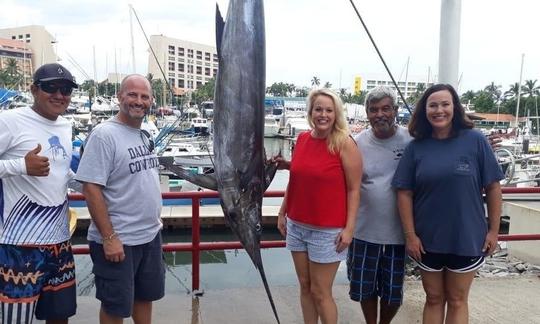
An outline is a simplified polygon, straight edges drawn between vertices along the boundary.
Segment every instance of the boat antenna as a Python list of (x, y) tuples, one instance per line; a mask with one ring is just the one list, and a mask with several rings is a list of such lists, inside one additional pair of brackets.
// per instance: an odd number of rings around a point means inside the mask
[(393, 83), (395, 88), (396, 88), (399, 95), (403, 102), (404, 102), (405, 106), (409, 113), (411, 113), (411, 111), (407, 102), (405, 98), (393, 76), (384, 59), (368, 29), (353, 1), (354, 0), (349, 0), (356, 14), (364, 28), (369, 38), (377, 53), (385, 68)]

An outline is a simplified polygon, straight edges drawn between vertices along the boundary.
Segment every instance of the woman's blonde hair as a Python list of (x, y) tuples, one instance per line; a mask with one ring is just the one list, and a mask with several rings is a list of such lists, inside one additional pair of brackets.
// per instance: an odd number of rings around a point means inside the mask
[(332, 90), (325, 88), (311, 90), (309, 94), (307, 100), (308, 109), (307, 114), (307, 119), (309, 126), (313, 129), (315, 126), (312, 117), (312, 111), (314, 107), (314, 103), (317, 97), (323, 95), (328, 97), (333, 101), (335, 109), (335, 121), (332, 129), (327, 139), (328, 150), (333, 154), (342, 149), (350, 133), (349, 132), (348, 124), (346, 120), (343, 104), (339, 96)]

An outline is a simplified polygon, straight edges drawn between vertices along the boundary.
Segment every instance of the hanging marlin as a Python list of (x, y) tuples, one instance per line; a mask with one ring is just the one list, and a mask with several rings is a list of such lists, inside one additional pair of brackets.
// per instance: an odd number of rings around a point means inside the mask
[(264, 12), (262, 0), (231, 0), (229, 4), (226, 24), (216, 4), (216, 39), (219, 64), (219, 69), (215, 85), (213, 130), (214, 138), (214, 175), (198, 175), (187, 171), (179, 166), (173, 165), (173, 157), (160, 158), (161, 164), (181, 177), (197, 185), (219, 192), (221, 205), (227, 222), (239, 239), (260, 274), (275, 316), (279, 324), (279, 319), (265, 275), (260, 252), (260, 240), (262, 229), (262, 201), (264, 193), (275, 175), (277, 164), (267, 164), (264, 149), (264, 142), (265, 51)]

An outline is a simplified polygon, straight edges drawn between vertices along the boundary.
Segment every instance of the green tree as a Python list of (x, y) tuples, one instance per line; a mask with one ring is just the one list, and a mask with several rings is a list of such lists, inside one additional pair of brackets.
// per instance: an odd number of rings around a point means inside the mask
[(274, 96), (279, 97), (286, 97), (290, 91), (290, 89), (289, 84), (281, 82), (274, 82), (271, 86), (266, 89), (266, 92)]
[(462, 94), (461, 98), (461, 102), (468, 103), (468, 102), (472, 102), (476, 96), (476, 94), (474, 91), (470, 90), (469, 90)]
[(474, 106), (475, 111), (478, 112), (483, 113), (487, 113), (496, 112), (496, 106), (493, 98), (492, 93), (491, 93), (487, 91), (479, 91), (471, 102)]
[[(98, 93), (103, 96), (111, 97), (115, 95), (116, 95), (115, 90), (115, 84), (113, 83), (109, 83), (108, 81), (104, 81), (100, 83), (98, 83)], [(116, 86), (117, 90), (119, 86), (119, 84), (118, 83)]]
[(209, 80), (209, 81), (193, 92), (192, 96), (192, 100), (198, 105), (203, 102), (206, 101), (213, 100), (214, 95), (215, 83), (215, 79), (214, 77)]
[(526, 80), (525, 83), (522, 88), (523, 88), (523, 94), (528, 96), (529, 97), (534, 97), (539, 95), (540, 93), (540, 86), (537, 86), (536, 84), (537, 80)]
[(294, 92), (296, 97), (307, 97), (309, 93), (309, 88), (305, 87), (296, 87)]
[(154, 79), (152, 78), (150, 82), (151, 82), (151, 86), (153, 95), (154, 95), (155, 101), (158, 105), (159, 106), (163, 101), (163, 95), (164, 85), (165, 87), (163, 80), (159, 79)]
[(492, 98), (495, 102), (498, 102), (500, 100), (502, 93), (500, 89), (501, 89), (501, 85), (497, 85), (493, 82), (490, 83), (492, 84), (490, 84), (484, 88), (484, 91), (488, 93)]
[(320, 83), (320, 79), (316, 76), (313, 76), (312, 80), (311, 78), (311, 83), (312, 87), (319, 87)]
[(330, 89), (332, 86), (333, 85), (329, 82), (327, 82), (324, 84), (324, 88)]
[(95, 96), (95, 81), (93, 80), (86, 80), (80, 85), (80, 89), (87, 92), (88, 94), (90, 103), (92, 103)]
[(517, 98), (519, 91), (519, 83), (516, 82), (516, 83), (510, 85), (509, 90), (507, 90), (504, 94), (504, 98), (509, 99)]
[(352, 103), (361, 104), (362, 106), (365, 102), (365, 100), (367, 93), (367, 91), (362, 89), (358, 95), (352, 95), (349, 97), (347, 102)]
[(23, 76), (20, 70), (16, 59), (12, 58), (8, 58), (5, 63), (6, 64), (4, 68), (0, 73), (0, 84), (4, 87), (13, 89), (17, 88), (22, 84)]
[(418, 83), (414, 92), (407, 98), (407, 103), (409, 106), (410, 107), (414, 107), (426, 89), (426, 87), (424, 83)]

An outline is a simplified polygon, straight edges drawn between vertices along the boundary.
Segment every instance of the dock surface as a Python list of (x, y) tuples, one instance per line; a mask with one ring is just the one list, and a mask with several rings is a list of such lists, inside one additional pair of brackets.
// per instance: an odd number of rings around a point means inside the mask
[[(163, 299), (154, 303), (153, 324), (219, 324), (223, 323), (272, 324), (276, 323), (264, 290), (261, 286), (260, 288), (250, 288), (215, 290), (205, 291), (203, 296), (194, 298), (190, 295), (168, 295)], [(472, 286), (469, 303), (470, 324), (540, 323), (540, 278), (535, 274), (526, 276), (495, 278), (476, 278)], [(273, 286), (271, 289), (282, 324), (303, 324), (297, 286)], [(424, 295), (420, 280), (406, 280), (404, 302), (393, 323), (402, 324), (421, 323)], [(338, 308), (340, 324), (358, 324), (365, 323), (359, 304), (348, 299), (348, 285), (334, 285), (334, 295)], [(69, 322), (73, 324), (93, 324), (98, 323), (99, 302), (92, 296), (78, 297), (78, 312)], [(133, 323), (130, 319), (124, 323)]]

